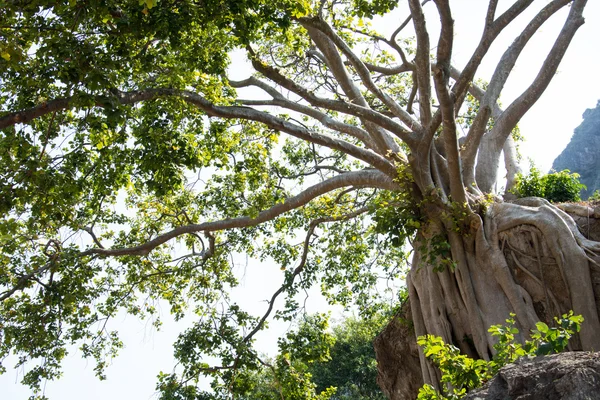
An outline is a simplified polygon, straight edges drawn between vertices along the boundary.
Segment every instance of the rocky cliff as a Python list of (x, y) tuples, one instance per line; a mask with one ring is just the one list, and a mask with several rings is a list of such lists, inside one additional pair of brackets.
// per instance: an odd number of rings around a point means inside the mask
[(580, 181), (587, 186), (587, 190), (583, 190), (581, 194), (582, 199), (586, 199), (597, 190), (600, 189), (600, 100), (595, 109), (587, 109), (583, 114), (583, 121), (575, 130), (570, 142), (560, 155), (555, 159), (552, 168), (556, 171), (560, 171), (566, 169), (581, 175)]
[(571, 352), (542, 357), (532, 358), (525, 357), (502, 368), (496, 376), (481, 388), (469, 393), (464, 400), (533, 400), (537, 399), (554, 400), (594, 400), (600, 398), (600, 353), (576, 352)]

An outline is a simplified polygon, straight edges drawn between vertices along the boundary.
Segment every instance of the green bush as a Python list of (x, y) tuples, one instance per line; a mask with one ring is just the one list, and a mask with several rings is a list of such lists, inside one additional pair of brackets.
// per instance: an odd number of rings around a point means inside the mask
[(528, 175), (518, 174), (515, 188), (512, 192), (520, 198), (527, 197), (541, 197), (553, 202), (565, 202), (580, 201), (581, 199), (579, 194), (581, 190), (587, 187), (579, 182), (579, 173), (570, 173), (569, 169), (544, 175), (534, 166), (532, 166)]
[(588, 199), (589, 202), (599, 202), (600, 200), (600, 190), (596, 190)]
[(501, 367), (514, 361), (523, 356), (544, 355), (558, 353), (564, 350), (573, 334), (580, 331), (580, 327), (583, 320), (583, 316), (575, 316), (571, 310), (560, 319), (555, 317), (556, 327), (550, 327), (542, 322), (538, 322), (531, 334), (531, 340), (522, 345), (514, 340), (519, 331), (515, 326), (514, 314), (511, 314), (506, 326), (498, 325), (492, 325), (488, 331), (499, 340), (494, 346), (496, 353), (492, 361), (475, 360), (461, 354), (459, 349), (452, 345), (444, 343), (442, 338), (431, 335), (420, 336), (416, 342), (423, 348), (425, 355), (439, 368), (442, 375), (441, 382), (443, 386), (442, 394), (430, 385), (426, 384), (419, 391), (418, 400), (458, 400), (465, 396), (467, 391), (479, 387), (497, 373)]

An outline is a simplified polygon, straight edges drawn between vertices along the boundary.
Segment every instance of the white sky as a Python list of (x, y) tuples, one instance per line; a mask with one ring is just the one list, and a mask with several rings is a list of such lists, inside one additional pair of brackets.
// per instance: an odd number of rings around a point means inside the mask
[[(600, 39), (600, 0), (590, 0), (585, 12), (586, 23), (578, 32), (555, 78), (546, 92), (520, 123), (521, 132), (527, 140), (522, 146), (523, 156), (532, 158), (543, 171), (549, 170), (554, 159), (568, 143), (573, 131), (581, 122), (584, 109), (595, 107), (600, 95), (600, 53), (598, 43)], [(157, 373), (161, 371), (170, 372), (174, 364), (171, 346), (178, 334), (192, 319), (180, 324), (167, 323), (168, 315), (166, 308), (163, 313), (164, 327), (157, 333), (145, 322), (127, 316), (115, 322), (126, 346), (107, 370), (108, 381), (100, 382), (93, 375), (93, 362), (86, 363), (75, 350), (65, 358), (63, 378), (56, 382), (47, 382), (45, 394), (50, 398), (63, 400), (147, 399), (153, 398)], [(502, 95), (502, 102), (506, 105), (524, 89), (538, 72), (544, 53), (553, 42), (565, 16), (564, 12), (552, 19), (530, 43), (521, 57)], [(456, 27), (454, 64), (461, 69), (475, 47), (481, 33), (487, 0), (454, 0), (452, 4)], [(240, 267), (240, 274), (245, 274), (238, 299), (244, 298), (244, 304), (254, 308), (258, 314), (266, 304), (260, 301), (268, 298), (281, 282), (281, 274), (277, 266), (257, 263), (250, 260), (247, 267)], [(27, 399), (31, 393), (18, 384), (23, 372), (10, 370), (0, 377), (0, 400)], [(502, 35), (486, 58), (477, 77), (489, 80), (495, 65), (504, 50), (520, 30), (514, 27)], [(275, 351), (277, 332), (284, 332), (287, 326), (278, 326), (275, 331), (259, 338), (259, 348), (264, 351)], [(433, 31), (437, 21), (433, 4), (426, 5), (428, 21)], [(233, 71), (240, 78), (247, 76), (243, 66), (236, 62)], [(323, 303), (315, 300), (308, 312), (320, 311)], [(499, 13), (513, 2), (500, 0)], [(528, 20), (525, 14), (519, 19), (521, 28)], [(403, 13), (397, 20), (403, 20), (407, 14)], [(548, 1), (538, 1), (542, 7)], [(431, 44), (437, 41), (432, 37)]]

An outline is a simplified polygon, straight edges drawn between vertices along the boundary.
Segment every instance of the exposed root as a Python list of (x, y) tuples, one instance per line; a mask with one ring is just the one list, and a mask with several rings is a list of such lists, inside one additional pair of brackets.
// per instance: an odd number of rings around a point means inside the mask
[(538, 229), (543, 237), (547, 248), (561, 270), (561, 277), (566, 288), (566, 297), (570, 299), (571, 309), (577, 314), (581, 314), (585, 319), (580, 335), (582, 350), (594, 350), (600, 349), (600, 322), (596, 305), (594, 289), (586, 250), (596, 252), (600, 247), (600, 243), (589, 240), (582, 235), (572, 218), (563, 211), (553, 206), (542, 199), (527, 199), (522, 204), (500, 203), (493, 206), (491, 210), (492, 217), (498, 225), (497, 231), (501, 232), (510, 230), (520, 225), (531, 225)]
[[(600, 243), (587, 238), (580, 232), (576, 222), (563, 210), (572, 211), (568, 207), (561, 210), (542, 199), (531, 198), (512, 203), (497, 203), (491, 206), (483, 220), (479, 218), (471, 224), (471, 235), (461, 235), (453, 230), (446, 230), (456, 267), (454, 271), (433, 272), (433, 265), (427, 265), (428, 258), (416, 250), (408, 282), (409, 292), (416, 335), (434, 334), (459, 347), (463, 353), (488, 360), (493, 353), (494, 338), (486, 331), (492, 324), (504, 324), (510, 313), (515, 313), (517, 325), (524, 340), (539, 320), (552, 324), (553, 317), (571, 310), (585, 318), (579, 337), (573, 345), (573, 349), (600, 350), (600, 325), (598, 300), (600, 289)], [(421, 364), (424, 381), (436, 385), (440, 374), (425, 359), (421, 353)], [(592, 269), (595, 275), (592, 281)]]

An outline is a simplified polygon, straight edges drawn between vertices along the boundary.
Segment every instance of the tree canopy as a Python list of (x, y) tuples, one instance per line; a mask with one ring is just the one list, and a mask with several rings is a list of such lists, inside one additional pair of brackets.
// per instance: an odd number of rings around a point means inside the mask
[[(503, 55), (488, 83), (474, 83), (478, 68), (497, 36), (536, 1), (516, 0), (498, 13), (498, 0), (490, 0), (480, 41), (466, 65), (452, 65), (454, 26), (450, 1), (329, 0), (140, 0), (70, 1), (4, 1), (0, 10), (0, 212), (0, 360), (14, 354), (26, 371), (23, 382), (39, 393), (43, 380), (58, 378), (68, 346), (77, 345), (85, 357), (96, 359), (98, 377), (122, 345), (117, 333), (105, 328), (120, 310), (159, 322), (157, 302), (167, 302), (176, 320), (192, 312), (198, 321), (173, 344), (179, 369), (158, 379), (163, 398), (203, 398), (196, 384), (204, 375), (213, 378), (215, 392), (232, 397), (239, 377), (269, 367), (252, 346), (255, 338), (270, 318), (291, 319), (303, 311), (297, 295), (317, 284), (331, 303), (356, 306), (364, 316), (374, 313), (381, 301), (377, 280), (403, 277), (408, 241), (417, 249), (409, 282), (416, 332), (466, 339), (460, 348), (485, 358), (492, 347), (484, 330), (488, 317), (478, 294), (486, 289), (464, 281), (476, 263), (475, 250), (499, 256), (484, 226), (489, 215), (513, 209), (523, 224), (532, 209), (502, 202), (494, 190), (502, 153), (507, 170), (507, 189), (513, 188), (518, 171), (512, 133), (517, 123), (545, 91), (583, 19), (584, 0), (546, 0)], [(229, 291), (239, 283), (230, 259), (236, 252), (280, 264), (283, 284), (271, 297), (263, 315), (252, 315), (229, 299)], [(551, 16), (568, 6), (564, 25), (531, 85), (504, 109), (498, 103), (500, 93), (526, 44)], [(581, 287), (571, 307), (587, 320), (580, 337), (584, 349), (599, 343), (592, 332), (600, 327), (591, 290), (582, 271), (567, 275), (569, 287)], [(534, 324), (533, 306), (504, 275), (494, 272), (524, 333)], [(246, 79), (234, 81), (227, 76), (231, 51), (244, 52), (252, 68)], [(402, 16), (391, 35), (385, 36), (371, 25), (372, 18), (394, 12)], [(439, 36), (428, 32), (423, 7), (435, 8), (442, 26)], [(426, 308), (424, 287), (432, 288), (432, 301), (449, 304), (437, 321), (432, 317), (435, 307)], [(421, 273), (421, 265), (434, 265), (440, 279)], [(504, 321), (502, 306), (489, 319)], [(278, 297), (286, 298), (284, 308), (273, 309)], [(302, 377), (291, 372), (285, 377), (300, 382)], [(453, 302), (460, 292), (462, 308)], [(293, 398), (310, 398), (306, 391)]]
[(390, 314), (387, 310), (366, 318), (348, 317), (336, 324), (331, 331), (327, 327), (328, 315), (316, 314), (302, 318), (297, 328), (289, 332), (278, 341), (279, 352), (274, 359), (268, 361), (269, 367), (238, 378), (235, 392), (245, 400), (289, 399), (300, 398), (325, 398), (331, 400), (385, 400), (384, 396), (377, 384), (377, 367), (373, 345), (373, 340), (386, 324)]

